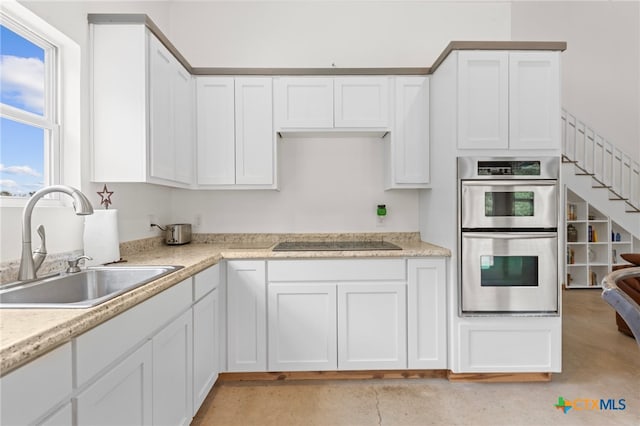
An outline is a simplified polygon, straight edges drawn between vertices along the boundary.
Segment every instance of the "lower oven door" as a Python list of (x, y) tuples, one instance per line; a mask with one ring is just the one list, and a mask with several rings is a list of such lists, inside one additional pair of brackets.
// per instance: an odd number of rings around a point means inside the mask
[(484, 313), (558, 313), (558, 273), (557, 232), (462, 232), (461, 268), (461, 310), (463, 314)]

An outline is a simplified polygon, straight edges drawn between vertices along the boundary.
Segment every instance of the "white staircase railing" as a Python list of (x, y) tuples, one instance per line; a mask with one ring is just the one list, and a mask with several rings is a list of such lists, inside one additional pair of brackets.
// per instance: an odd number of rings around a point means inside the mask
[(633, 161), (630, 156), (614, 146), (563, 108), (562, 113), (562, 145), (563, 161), (574, 163), (577, 169), (576, 174), (590, 175), (596, 183), (596, 187), (606, 188), (610, 193), (610, 199), (625, 201), (628, 213), (640, 213), (640, 165), (637, 161)]

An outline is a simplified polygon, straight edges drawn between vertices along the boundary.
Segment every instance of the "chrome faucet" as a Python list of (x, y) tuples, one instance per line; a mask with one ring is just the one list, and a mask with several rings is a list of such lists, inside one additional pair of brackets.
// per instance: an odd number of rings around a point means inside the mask
[(76, 189), (65, 185), (53, 185), (42, 189), (33, 194), (27, 203), (23, 211), (22, 242), (22, 250), (18, 281), (32, 280), (36, 278), (36, 273), (47, 255), (44, 227), (41, 224), (38, 228), (38, 234), (42, 242), (41, 246), (32, 254), (31, 231), (31, 221), (33, 209), (38, 200), (48, 193), (58, 192), (66, 194), (73, 198), (73, 205), (76, 215), (88, 215), (93, 214), (93, 209), (89, 201), (86, 196)]

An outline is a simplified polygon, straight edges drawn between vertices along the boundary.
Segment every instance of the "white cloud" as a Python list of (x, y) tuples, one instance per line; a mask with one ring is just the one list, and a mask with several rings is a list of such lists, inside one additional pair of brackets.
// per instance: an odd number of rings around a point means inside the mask
[(37, 58), (27, 58), (8, 55), (2, 55), (0, 58), (0, 84), (3, 95), (16, 100), (17, 103), (24, 106), (26, 110), (42, 113), (44, 105), (44, 62)]
[(19, 184), (16, 182), (12, 180), (10, 180), (0, 179), (0, 187), (3, 188), (15, 188), (19, 187)]
[(26, 175), (35, 177), (39, 177), (42, 175), (32, 168), (28, 166), (5, 166), (2, 164), (0, 164), (0, 172), (3, 172), (11, 174), (22, 175)]

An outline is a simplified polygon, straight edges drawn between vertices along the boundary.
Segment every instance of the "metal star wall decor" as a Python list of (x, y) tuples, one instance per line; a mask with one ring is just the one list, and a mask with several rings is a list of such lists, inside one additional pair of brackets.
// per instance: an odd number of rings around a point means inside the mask
[(113, 191), (109, 191), (106, 185), (107, 184), (105, 184), (102, 191), (96, 193), (101, 196), (101, 200), (100, 204), (104, 206), (105, 209), (108, 209), (110, 204), (112, 204), (111, 197), (112, 196), (114, 192)]

